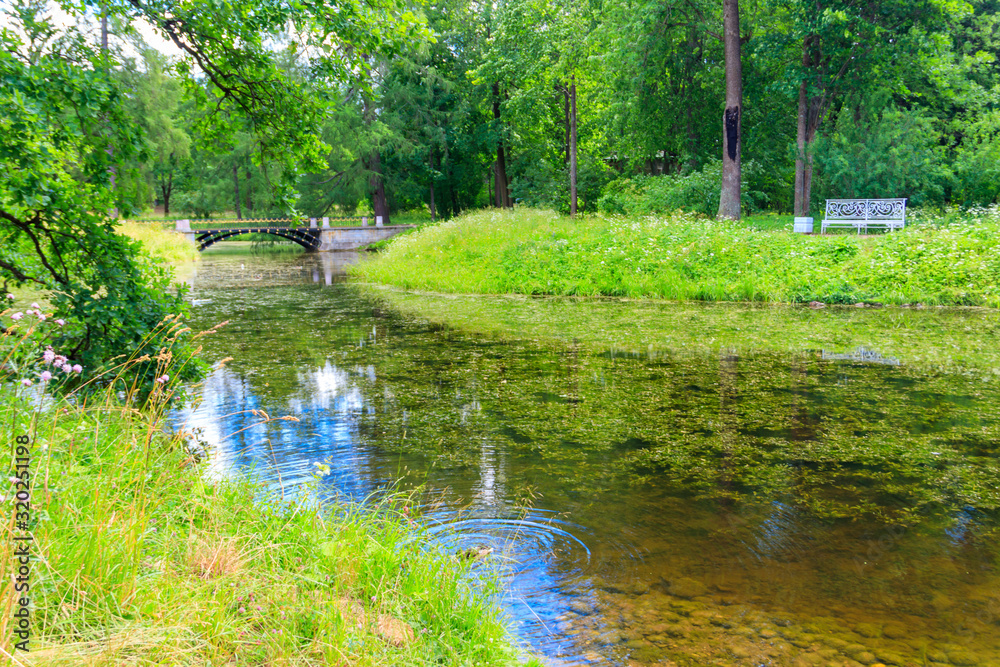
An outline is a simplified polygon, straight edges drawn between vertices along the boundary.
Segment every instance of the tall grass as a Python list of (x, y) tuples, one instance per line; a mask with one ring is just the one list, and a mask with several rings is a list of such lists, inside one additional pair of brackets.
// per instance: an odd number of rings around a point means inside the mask
[(412, 289), (444, 292), (646, 297), (680, 300), (855, 303), (859, 302), (945, 304), (1000, 306), (1000, 212), (990, 208), (954, 221), (929, 220), (896, 233), (861, 238), (851, 235), (806, 236), (790, 233), (784, 224), (721, 222), (690, 214), (634, 219), (600, 216), (571, 219), (549, 211), (519, 209), (512, 212), (482, 211), (426, 228), (393, 242), (381, 258), (353, 266), (350, 270), (363, 279)]
[[(0, 542), (0, 610), (0, 665), (427, 665), (492, 665), (516, 663), (518, 654), (492, 601), (489, 578), (482, 589), (470, 586), (465, 564), (425, 546), (402, 495), (366, 507), (345, 505), (321, 509), (307, 499), (291, 500), (270, 496), (248, 478), (207, 482), (203, 454), (190, 448), (186, 436), (165, 431), (166, 404), (173, 391), (167, 368), (150, 393), (115, 384), (103, 394), (59, 396), (31, 390), (20, 385), (17, 368), (0, 383), (0, 439), (11, 444), (17, 435), (31, 435), (33, 568), (31, 586), (33, 635), (28, 653), (14, 650), (11, 615), (19, 595), (12, 586), (14, 514), (4, 514)], [(30, 334), (11, 326), (0, 341), (3, 350), (21, 350)], [(143, 409), (121, 403), (121, 396), (150, 395)], [(261, 423), (273, 419), (256, 411)]]

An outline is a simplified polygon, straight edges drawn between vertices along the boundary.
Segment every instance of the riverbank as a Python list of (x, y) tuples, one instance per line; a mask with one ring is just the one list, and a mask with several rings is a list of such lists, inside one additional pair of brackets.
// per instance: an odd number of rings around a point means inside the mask
[(597, 216), (573, 219), (548, 211), (520, 209), (510, 212), (492, 210), (472, 213), (400, 238), (379, 258), (350, 268), (359, 279), (411, 289), (450, 293), (609, 296), (679, 300), (851, 304), (855, 303), (1000, 306), (1000, 213), (995, 209), (984, 210), (947, 224), (922, 223), (895, 233), (864, 237), (848, 234), (809, 236), (737, 222), (721, 222), (686, 213), (638, 219)]
[[(493, 601), (490, 578), (477, 577), (475, 587), (468, 582), (468, 562), (426, 548), (405, 497), (397, 497), (363, 508), (343, 504), (319, 509), (306, 499), (281, 497), (242, 477), (208, 481), (205, 456), (188, 448), (189, 437), (164, 432), (166, 384), (157, 385), (151, 408), (141, 411), (119, 405), (111, 392), (86, 399), (52, 398), (37, 410), (38, 396), (11, 380), (0, 387), (0, 422), (11, 471), (17, 435), (30, 438), (31, 509), (27, 520), (33, 538), (29, 593), (15, 590), (8, 576), (0, 586), (0, 606), (7, 621), (0, 630), (0, 665), (279, 664), (424, 665), (434, 662), (468, 665), (517, 664), (520, 656)], [(31, 599), (30, 652), (15, 651), (14, 613), (25, 594)], [(26, 535), (11, 519), (5, 520), (0, 559), (4, 573), (16, 571), (13, 535)], [(5, 480), (3, 494), (9, 500), (18, 490)], [(253, 424), (274, 421), (264, 414), (255, 414)]]

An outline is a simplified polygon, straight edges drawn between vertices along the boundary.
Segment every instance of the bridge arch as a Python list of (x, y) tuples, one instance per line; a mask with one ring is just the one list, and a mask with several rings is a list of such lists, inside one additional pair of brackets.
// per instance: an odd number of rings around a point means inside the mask
[(309, 250), (317, 250), (320, 246), (320, 238), (316, 229), (304, 228), (241, 228), (239, 229), (228, 229), (206, 230), (200, 233), (196, 233), (196, 240), (199, 250), (203, 250), (220, 241), (235, 236), (252, 233), (265, 233), (290, 240)]

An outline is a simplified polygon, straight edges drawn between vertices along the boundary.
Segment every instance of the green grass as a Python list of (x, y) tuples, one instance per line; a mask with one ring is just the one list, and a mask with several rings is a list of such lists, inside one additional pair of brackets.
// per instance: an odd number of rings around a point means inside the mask
[(145, 250), (150, 254), (166, 263), (170, 264), (196, 260), (198, 256), (198, 250), (182, 236), (161, 225), (124, 221), (115, 227), (119, 233), (141, 242)]
[[(466, 563), (426, 547), (404, 497), (398, 496), (367, 507), (340, 505), (321, 509), (307, 500), (282, 499), (243, 478), (213, 482), (183, 436), (164, 433), (164, 386), (144, 411), (121, 406), (114, 390), (85, 401), (57, 397), (39, 412), (9, 376), (0, 389), (0, 436), (13, 452), (14, 436), (31, 434), (33, 560), (30, 593), (33, 606), (31, 651), (14, 653), (20, 665), (504, 665), (520, 660), (491, 596), (489, 576), (470, 586)], [(11, 614), (17, 598), (9, 576), (0, 581), (0, 650), (13, 653)], [(0, 568), (14, 572), (12, 519), (6, 519), (0, 541)], [(6, 351), (19, 343), (14, 326), (0, 341)]]
[(1000, 213), (995, 209), (975, 212), (952, 222), (929, 216), (900, 232), (860, 238), (853, 234), (808, 236), (790, 233), (791, 219), (786, 216), (757, 216), (741, 222), (721, 222), (690, 214), (635, 219), (595, 216), (573, 219), (548, 211), (521, 209), (514, 211), (481, 211), (427, 227), (394, 241), (378, 260), (358, 264), (349, 269), (360, 279), (417, 290), (458, 293), (606, 296), (714, 301), (928, 304), (1000, 306)]

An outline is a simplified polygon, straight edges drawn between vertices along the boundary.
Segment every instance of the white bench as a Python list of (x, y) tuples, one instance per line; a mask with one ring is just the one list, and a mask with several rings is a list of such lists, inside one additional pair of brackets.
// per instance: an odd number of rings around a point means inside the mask
[(869, 227), (881, 227), (889, 230), (900, 229), (905, 226), (906, 198), (900, 199), (834, 199), (826, 200), (826, 212), (821, 224), (821, 232), (825, 233), (828, 227), (848, 227), (856, 229), (859, 234), (863, 231), (867, 232)]

